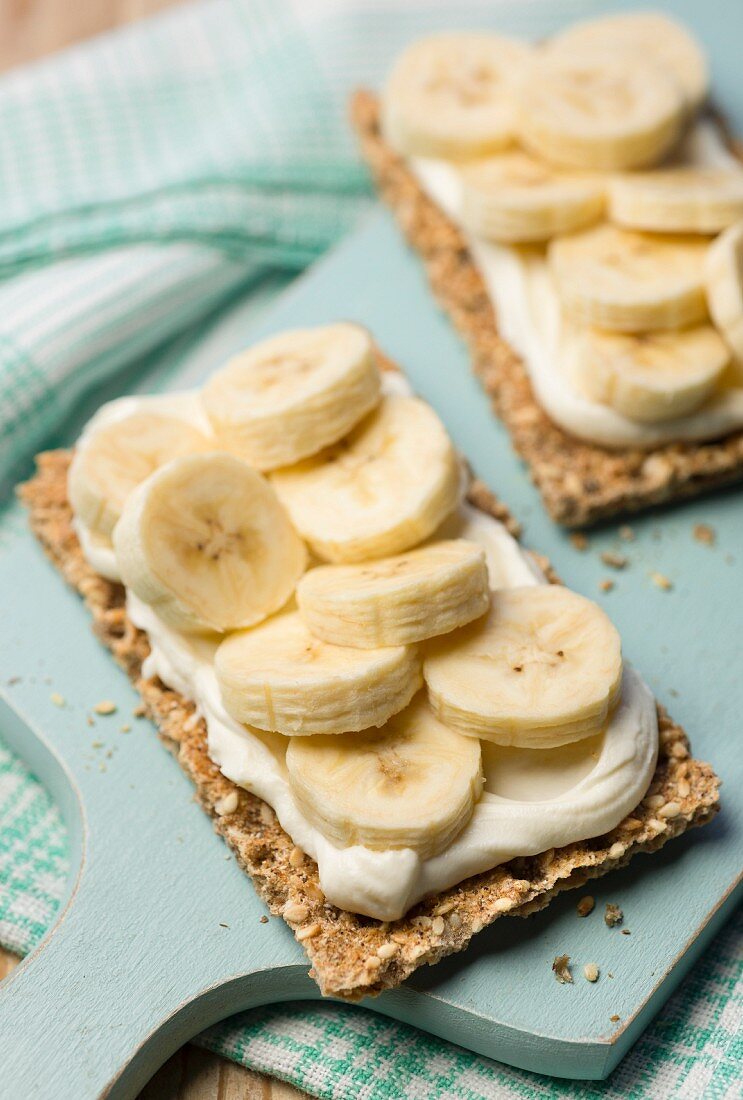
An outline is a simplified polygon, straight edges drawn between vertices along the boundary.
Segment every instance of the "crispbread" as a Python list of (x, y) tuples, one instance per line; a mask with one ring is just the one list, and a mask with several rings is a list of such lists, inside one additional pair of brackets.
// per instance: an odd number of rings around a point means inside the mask
[[(285, 917), (306, 950), (312, 964), (310, 972), (324, 994), (356, 1000), (400, 984), (418, 967), (465, 948), (473, 935), (504, 914), (526, 916), (547, 905), (554, 895), (627, 863), (636, 852), (655, 850), (690, 826), (706, 823), (718, 809), (718, 780), (710, 766), (690, 758), (686, 735), (659, 706), (661, 752), (649, 792), (650, 805), (643, 803), (610, 834), (531, 857), (519, 859), (461, 883), (416, 906), (406, 917), (389, 925), (327, 905), (320, 890), (316, 864), (297, 850), (268, 805), (226, 779), (207, 756), (205, 724), (195, 715), (193, 705), (156, 679), (142, 680), (141, 669), (149, 648), (146, 634), (134, 627), (126, 614), (124, 589), (96, 574), (85, 559), (72, 526), (72, 514), (66, 494), (70, 452), (54, 451), (38, 456), (38, 474), (18, 491), (30, 514), (31, 527), (54, 564), (83, 597), (93, 617), (94, 630), (137, 686), (148, 714), (196, 788), (197, 797), (273, 914), (280, 915), (290, 905)], [(515, 534), (518, 526), (485, 486), (475, 482), (469, 496), (474, 505), (498, 519)], [(224, 798), (233, 791), (239, 796), (236, 811), (224, 814)], [(557, 580), (546, 561), (539, 560), (551, 580)]]
[(379, 104), (374, 94), (359, 91), (352, 101), (352, 120), (358, 134), (362, 152), (372, 172), (381, 196), (393, 211), (407, 239), (422, 258), (434, 294), (469, 347), (475, 371), (510, 434), (514, 448), (522, 456), (553, 520), (569, 527), (584, 526), (608, 517), (691, 496), (743, 479), (743, 431), (710, 443), (670, 444), (648, 452), (636, 449), (608, 450), (570, 436), (550, 420), (535, 399), (524, 363), (499, 335), (496, 315), (481, 275), (473, 261), (462, 233), (424, 192), (404, 162), (385, 142), (379, 130)]

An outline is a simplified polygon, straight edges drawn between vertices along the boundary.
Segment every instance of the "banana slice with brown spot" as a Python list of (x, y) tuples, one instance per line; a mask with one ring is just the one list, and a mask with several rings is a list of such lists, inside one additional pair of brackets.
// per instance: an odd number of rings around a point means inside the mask
[(382, 725), (394, 714), (407, 705), (422, 683), (420, 658), (414, 646), (398, 646), (370, 649), (349, 648), (325, 643), (311, 634), (296, 611), (287, 611), (251, 630), (230, 635), (217, 650), (215, 669), (225, 707), (236, 720), (259, 728), (289, 735), (341, 734)]
[(178, 458), (156, 471), (137, 487), (127, 500), (113, 536), (116, 558), (124, 583), (169, 625), (185, 632), (228, 631), (256, 623), (285, 605), (306, 566), (306, 550), (268, 482), (244, 462), (221, 451)]
[(552, 747), (594, 735), (603, 728), (620, 695), (622, 673), (620, 636), (604, 612), (593, 602), (557, 585), (540, 585), (494, 592), (489, 615), (455, 633), (427, 644), (424, 659), (424, 674), (432, 708), (441, 721), (473, 736), (503, 744), (532, 748)]
[(382, 730), (331, 737), (292, 738), (285, 757), (292, 789), (305, 816), (332, 843), (343, 848), (359, 844), (373, 849), (412, 849), (423, 859), (431, 858), (447, 848), (469, 820), (482, 789), (481, 755), (479, 742), (444, 726), (430, 711), (423, 696), (418, 696), (411, 705), (391, 719)]

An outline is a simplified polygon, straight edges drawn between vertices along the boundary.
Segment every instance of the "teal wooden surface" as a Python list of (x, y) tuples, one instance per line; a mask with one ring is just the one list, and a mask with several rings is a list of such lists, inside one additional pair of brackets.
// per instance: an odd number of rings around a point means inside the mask
[[(0, 1095), (94, 1097), (122, 1072), (110, 1095), (130, 1096), (177, 1046), (209, 1023), (250, 1005), (316, 995), (304, 955), (280, 920), (259, 923), (264, 908), (194, 802), (188, 782), (145, 722), (132, 719), (134, 691), (90, 633), (87, 613), (42, 556), (15, 505), (5, 513), (0, 530), (0, 667), (5, 701), (0, 723), (3, 733), (49, 785), (63, 807), (78, 861), (67, 905), (51, 935), (0, 989), (0, 1048), (7, 1052)], [(478, 937), (470, 950), (420, 974), (368, 1006), (523, 1068), (575, 1078), (605, 1076), (658, 1009), (731, 907), (743, 849), (740, 732), (743, 692), (740, 673), (742, 495), (731, 491), (632, 521), (637, 540), (622, 546), (632, 560), (612, 593), (599, 597), (622, 632), (626, 653), (690, 732), (696, 753), (711, 760), (725, 780), (725, 811), (715, 822), (591, 888), (598, 901), (594, 917), (579, 921), (569, 894), (530, 921), (504, 920)], [(526, 523), (526, 542), (548, 553), (568, 584), (593, 597), (606, 570), (594, 552), (580, 555), (543, 514), (536, 495), (470, 373), (464, 349), (432, 302), (417, 263), (406, 251), (387, 215), (380, 211), (338, 250), (288, 291), (256, 331), (233, 324), (229, 340), (238, 343), (285, 327), (347, 318), (366, 323), (440, 414), (476, 469)], [(614, 974), (592, 985), (559, 986), (550, 970), (553, 957), (564, 953)], [(598, 912), (609, 899), (622, 905), (631, 937), (608, 931)], [(218, 341), (189, 365), (190, 377), (203, 373), (231, 349)], [(703, 547), (691, 537), (696, 522), (714, 524), (717, 547)], [(118, 714), (85, 722), (93, 704), (106, 697), (118, 703)], [(592, 550), (619, 546), (615, 526), (592, 535)], [(667, 574), (675, 587), (661, 592), (649, 580), (651, 569)], [(65, 708), (54, 706), (52, 692), (65, 696)]]
[[(470, 950), (420, 974), (367, 1006), (514, 1065), (571, 1078), (600, 1078), (609, 1073), (672, 991), (735, 903), (743, 850), (741, 637), (743, 592), (743, 493), (732, 491), (631, 519), (636, 541), (622, 544), (615, 523), (592, 534), (589, 554), (574, 552), (565, 533), (552, 526), (469, 370), (465, 349), (434, 306), (417, 261), (406, 250), (387, 215), (380, 212), (285, 295), (259, 326), (238, 315), (227, 336), (209, 343), (187, 368), (190, 380), (210, 370), (236, 345), (282, 328), (345, 318), (368, 324), (386, 351), (403, 365), (417, 390), (434, 405), (475, 468), (525, 523), (525, 542), (549, 554), (567, 584), (603, 603), (622, 633), (626, 654), (643, 672), (659, 698), (687, 728), (697, 755), (710, 760), (723, 778), (723, 812), (714, 823), (592, 886), (598, 910), (585, 921), (575, 917), (576, 894), (564, 896), (530, 921), (503, 920), (477, 937)], [(0, 730), (58, 798), (70, 833), (73, 865), (67, 901), (51, 934), (0, 988), (0, 1096), (85, 1100), (103, 1094), (131, 1098), (169, 1054), (204, 1026), (250, 1005), (317, 996), (303, 953), (279, 918), (260, 924), (264, 908), (191, 797), (191, 786), (145, 722), (130, 717), (137, 697), (91, 634), (87, 615), (27, 533), (21, 510), (11, 505), (0, 518)], [(739, 54), (743, 31), (743, 5), (737, 0), (706, 5), (680, 0), (665, 5), (692, 24), (712, 54), (715, 89), (728, 117), (743, 131)], [(544, 31), (596, 10), (649, 5), (535, 2), (498, 14), (503, 30), (533, 29), (537, 10)], [(578, 973), (584, 962), (598, 962), (604, 976), (596, 985), (559, 986), (550, 970), (555, 954), (570, 953)], [(621, 548), (631, 560), (610, 594), (598, 594), (598, 581), (609, 574), (597, 552)], [(606, 929), (599, 913), (607, 900), (621, 903), (631, 937)], [(86, 723), (92, 704), (107, 697), (119, 704), (117, 714)], [(712, 549), (694, 541), (691, 528), (701, 522), (714, 525), (718, 541)], [(651, 584), (650, 571), (666, 574), (675, 586), (667, 593)], [(66, 697), (62, 710), (51, 702), (53, 691)], [(79, 425), (70, 423), (62, 441), (70, 441)]]

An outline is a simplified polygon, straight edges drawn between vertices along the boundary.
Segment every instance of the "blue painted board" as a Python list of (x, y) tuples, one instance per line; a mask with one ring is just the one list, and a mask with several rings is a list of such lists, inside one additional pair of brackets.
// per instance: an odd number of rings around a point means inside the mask
[[(215, 1020), (254, 1004), (316, 996), (303, 953), (279, 919), (259, 924), (264, 908), (190, 796), (190, 785), (145, 722), (129, 718), (136, 694), (89, 631), (87, 613), (45, 560), (14, 505), (0, 523), (0, 672), (3, 696), (0, 729), (50, 787), (62, 807), (72, 838), (73, 864), (68, 903), (47, 941), (0, 988), (0, 1049), (11, 1052), (0, 1087), (1, 1096), (93, 1097), (122, 1072), (110, 1095), (129, 1097), (179, 1044)], [(622, 632), (626, 652), (689, 731), (697, 753), (711, 760), (725, 780), (725, 811), (716, 821), (591, 887), (598, 904), (592, 918), (578, 920), (569, 894), (529, 921), (501, 920), (464, 953), (423, 972), (368, 1006), (517, 1066), (568, 1077), (602, 1078), (616, 1064), (683, 975), (702, 946), (731, 909), (743, 848), (743, 807), (734, 794), (743, 784), (740, 744), (743, 685), (740, 674), (742, 494), (728, 492), (632, 521), (637, 540), (621, 545), (632, 561), (602, 601)], [(242, 332), (238, 316), (229, 336), (236, 344), (287, 327), (347, 318), (367, 324), (439, 413), (478, 472), (526, 522), (526, 542), (548, 553), (567, 583), (593, 597), (606, 571), (593, 551), (620, 546), (614, 525), (592, 536), (592, 551), (580, 556), (547, 517), (472, 375), (463, 348), (430, 298), (417, 262), (405, 250), (387, 214), (379, 211), (341, 247), (289, 290), (256, 330)], [(615, 979), (560, 987), (549, 969), (555, 954), (569, 953), (577, 966), (593, 960)], [(600, 917), (605, 900), (621, 902), (631, 937), (609, 932)], [(213, 367), (231, 348), (214, 341), (188, 367), (191, 378)], [(118, 702), (118, 714), (85, 724), (91, 705), (105, 697)], [(691, 538), (696, 522), (713, 523), (719, 538), (712, 549)], [(668, 574), (675, 587), (661, 592), (648, 579), (650, 569)], [(62, 710), (50, 701), (55, 690), (68, 701)]]

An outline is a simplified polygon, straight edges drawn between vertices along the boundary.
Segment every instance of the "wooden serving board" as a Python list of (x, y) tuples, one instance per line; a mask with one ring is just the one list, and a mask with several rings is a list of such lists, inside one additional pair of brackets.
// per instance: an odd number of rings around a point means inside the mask
[[(66, 900), (53, 931), (0, 988), (1, 1096), (82, 1100), (97, 1096), (132, 1097), (165, 1059), (197, 1031), (236, 1011), (269, 1002), (318, 996), (303, 952), (279, 918), (260, 923), (265, 908), (192, 798), (190, 785), (145, 721), (132, 718), (137, 695), (90, 632), (87, 612), (45, 559), (15, 505), (0, 518), (0, 731), (53, 792), (69, 828), (72, 868)], [(689, 732), (696, 754), (710, 759), (724, 780), (723, 811), (714, 822), (590, 887), (598, 906), (588, 920), (575, 917), (576, 894), (567, 894), (531, 920), (503, 919), (476, 938), (471, 949), (413, 977), (404, 987), (369, 1002), (368, 1007), (513, 1065), (569, 1078), (602, 1078), (617, 1064), (732, 909), (743, 849), (743, 805), (735, 796), (743, 781), (739, 717), (743, 710), (740, 656), (743, 494), (729, 492), (636, 520), (634, 542), (620, 544), (630, 560), (611, 593), (599, 597), (622, 633), (626, 653)], [(236, 346), (280, 329), (348, 318), (368, 325), (386, 351), (405, 367), (415, 388), (434, 405), (477, 471), (526, 523), (526, 542), (549, 554), (566, 583), (594, 598), (607, 571), (595, 551), (620, 547), (615, 526), (592, 535), (590, 552), (579, 554), (547, 518), (469, 370), (465, 351), (432, 302), (417, 263), (406, 251), (387, 215), (378, 211), (357, 233), (288, 291), (256, 330), (236, 315), (226, 337), (210, 341), (188, 365), (189, 379), (204, 375)], [(606, 900), (621, 904), (630, 937), (608, 930), (600, 917)], [(552, 959), (565, 952), (575, 961), (576, 984), (559, 986), (551, 971)], [(718, 537), (714, 548), (695, 542), (691, 529), (699, 521), (714, 525)], [(117, 713), (87, 724), (93, 705), (104, 698), (117, 703)], [(584, 962), (598, 962), (604, 976), (593, 986), (578, 977)], [(654, 569), (669, 576), (674, 588), (663, 592), (648, 578)], [(65, 697), (64, 708), (54, 704), (54, 691)]]

